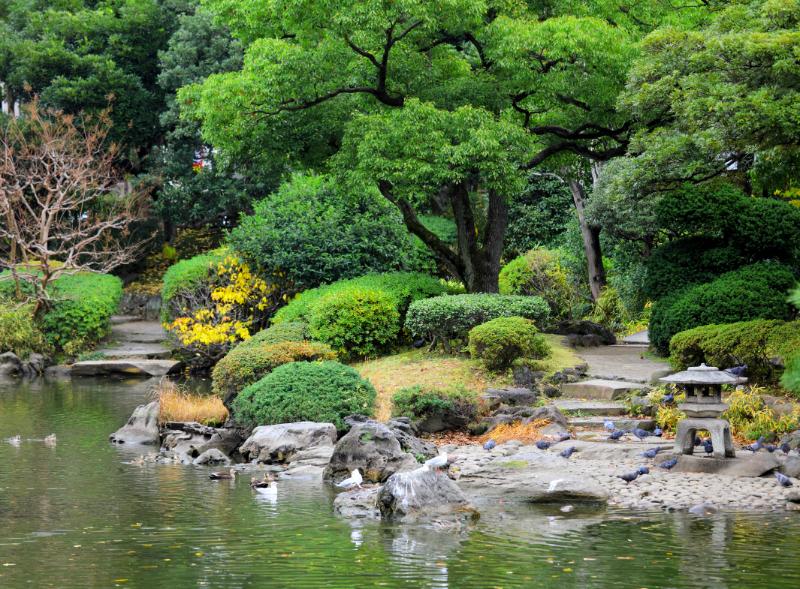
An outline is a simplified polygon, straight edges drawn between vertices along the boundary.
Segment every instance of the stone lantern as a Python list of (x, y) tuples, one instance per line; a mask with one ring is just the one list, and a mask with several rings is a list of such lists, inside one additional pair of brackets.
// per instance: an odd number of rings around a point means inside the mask
[(678, 406), (687, 416), (678, 423), (675, 441), (675, 453), (692, 455), (695, 449), (694, 442), (697, 431), (705, 430), (710, 433), (714, 450), (713, 454), (715, 458), (733, 458), (735, 455), (729, 422), (719, 417), (728, 407), (722, 400), (722, 386), (726, 384), (739, 384), (741, 379), (717, 368), (702, 364), (696, 367), (691, 367), (686, 370), (660, 379), (662, 382), (676, 384), (686, 392), (686, 400)]

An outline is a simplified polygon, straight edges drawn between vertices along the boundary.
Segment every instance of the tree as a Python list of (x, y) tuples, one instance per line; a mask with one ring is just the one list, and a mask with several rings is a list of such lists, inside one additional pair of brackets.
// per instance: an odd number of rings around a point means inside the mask
[[(600, 1), (575, 6), (576, 2), (484, 2), (480, 0), (447, 0), (443, 2), (340, 0), (323, 4), (302, 0), (274, 2), (209, 0), (207, 4), (246, 45), (244, 67), (238, 72), (210, 76), (204, 83), (183, 89), (179, 96), (188, 113), (202, 120), (204, 137), (229, 158), (266, 165), (332, 167), (351, 180), (373, 185), (402, 212), (407, 229), (422, 240), (469, 290), (497, 291), (498, 262), (506, 229), (508, 201), (525, 185), (518, 180), (530, 171), (572, 156), (601, 162), (625, 153), (633, 126), (615, 107), (645, 22), (663, 17), (660, 1), (625, 4)], [(443, 205), (457, 224), (459, 238), (456, 250), (444, 247), (419, 223), (419, 216)], [(414, 117), (421, 116), (432, 125), (430, 136)], [(368, 140), (376, 151), (357, 148), (359, 140)], [(424, 166), (434, 176), (423, 179), (416, 166)], [(349, 153), (331, 159), (343, 146)]]
[(16, 284), (18, 297), (22, 293), (21, 282), (28, 285), (36, 301), (36, 313), (46, 308), (50, 297), (47, 286), (60, 276), (82, 270), (105, 272), (133, 260), (142, 245), (142, 240), (131, 237), (132, 226), (140, 216), (141, 194), (119, 191), (120, 178), (115, 162), (118, 152), (117, 147), (107, 142), (110, 126), (107, 112), (94, 119), (85, 117), (79, 121), (74, 117), (60, 112), (46, 111), (35, 100), (24, 107), (24, 116), (7, 120), (0, 139), (3, 155), (0, 165), (0, 216), (4, 221), (0, 226), (0, 240), (8, 243), (9, 256), (0, 259), (0, 267), (9, 270)]

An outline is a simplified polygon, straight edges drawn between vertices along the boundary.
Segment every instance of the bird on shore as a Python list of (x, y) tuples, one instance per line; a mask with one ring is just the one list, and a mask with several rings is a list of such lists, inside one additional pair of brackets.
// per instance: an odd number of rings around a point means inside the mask
[(670, 405), (675, 403), (674, 393), (667, 393), (662, 399), (662, 403)]
[(56, 445), (57, 444), (57, 440), (56, 433), (55, 435), (54, 433), (47, 436), (43, 439), (43, 441), (46, 446), (52, 447)]
[(738, 377), (742, 377), (746, 374), (748, 367), (746, 363), (741, 365), (732, 367), (724, 370), (726, 372), (734, 376)]
[(412, 344), (413, 348), (417, 349), (422, 347), (426, 344), (425, 339), (421, 338), (420, 339), (414, 340)]
[(573, 453), (577, 451), (577, 448), (574, 446), (570, 446), (558, 454), (562, 457), (566, 459), (569, 459)]
[(774, 475), (778, 482), (782, 487), (789, 487), (794, 485), (790, 478), (782, 473), (775, 471)]
[(495, 448), (497, 444), (495, 440), (494, 439), (490, 439), (482, 446), (485, 450), (489, 451)]
[(641, 456), (652, 459), (653, 458), (657, 455), (660, 450), (660, 448), (656, 447), (645, 451), (641, 453)]
[(713, 448), (713, 444), (711, 440), (710, 439), (706, 439), (703, 443), (703, 447), (706, 454), (706, 455), (710, 455), (713, 454), (714, 449)]
[(557, 439), (555, 443), (558, 443), (571, 439), (571, 434), (567, 432), (561, 432), (557, 435)]
[(608, 437), (609, 440), (613, 440), (616, 441), (622, 438), (627, 432), (623, 430), (614, 430)]
[(604, 423), (604, 429), (605, 429), (612, 432), (616, 430), (616, 428), (614, 424), (611, 420), (605, 420)]
[(552, 445), (551, 442), (543, 440), (538, 440), (535, 445), (538, 449), (542, 450), (546, 450)]
[(209, 474), (209, 479), (214, 480), (230, 480), (235, 479), (237, 473), (235, 469), (232, 468), (227, 471), (219, 471), (213, 472)]
[(447, 453), (445, 452), (424, 462), (423, 468), (437, 470), (447, 467), (451, 461), (448, 457)]
[(640, 428), (634, 428), (632, 431), (633, 435), (641, 441), (650, 436), (652, 434), (648, 431)]
[(640, 474), (638, 470), (629, 473), (625, 473), (621, 475), (617, 475), (618, 478), (620, 478), (629, 484), (631, 482), (637, 479), (639, 475)]
[(640, 475), (644, 475), (650, 473), (649, 467), (645, 466), (642, 466), (638, 467), (636, 472)]
[(358, 468), (350, 472), (350, 476), (336, 484), (337, 487), (342, 488), (349, 489), (354, 487), (361, 488), (361, 483), (363, 482), (363, 478)]
[(783, 453), (788, 455), (789, 454), (791, 450), (791, 446), (786, 442), (785, 442), (780, 445), (780, 449)]
[(19, 447), (21, 445), (22, 439), (20, 435), (15, 435), (17, 436), (13, 436), (6, 439), (6, 442), (12, 445), (13, 446)]
[(663, 462), (659, 464), (659, 467), (663, 469), (668, 470), (672, 469), (678, 462), (678, 458), (674, 458)]
[(744, 447), (744, 449), (755, 453), (759, 451), (763, 446), (764, 436), (760, 436), (754, 443)]
[(775, 445), (773, 444), (765, 444), (764, 447), (769, 453), (773, 453), (777, 449)]
[(654, 431), (652, 433), (653, 436), (657, 437), (661, 437), (663, 434), (663, 430), (659, 427), (655, 427)]

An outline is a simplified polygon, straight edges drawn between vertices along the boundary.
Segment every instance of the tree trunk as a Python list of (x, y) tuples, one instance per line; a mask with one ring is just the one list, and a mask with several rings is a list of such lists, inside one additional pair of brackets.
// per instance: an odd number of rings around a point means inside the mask
[(580, 181), (574, 178), (570, 178), (569, 183), (578, 218), (586, 256), (590, 289), (593, 300), (597, 300), (606, 284), (606, 276), (603, 264), (600, 240), (601, 227), (587, 223), (585, 212), (586, 195), (584, 187)]

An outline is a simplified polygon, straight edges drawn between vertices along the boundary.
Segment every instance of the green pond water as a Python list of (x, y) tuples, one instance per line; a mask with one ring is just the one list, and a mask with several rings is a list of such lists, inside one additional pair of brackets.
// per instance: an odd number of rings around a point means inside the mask
[[(19, 447), (0, 442), (0, 588), (185, 587), (323, 587), (327, 588), (394, 587), (467, 588), (564, 587), (734, 587), (751, 588), (800, 587), (800, 516), (793, 514), (725, 514), (702, 520), (689, 515), (578, 510), (565, 514), (554, 508), (534, 508), (508, 502), (478, 504), (483, 517), (472, 529), (462, 532), (418, 526), (398, 526), (340, 519), (332, 513), (332, 491), (321, 484), (307, 481), (282, 482), (275, 503), (253, 495), (245, 480), (210, 482), (205, 469), (186, 466), (127, 463), (141, 452), (109, 445), (107, 438), (147, 396), (147, 383), (67, 382), (0, 383), (0, 441), (18, 433), (25, 439)], [(53, 449), (36, 440), (55, 432), (59, 442)]]

